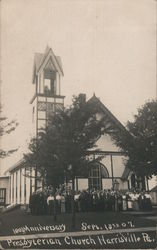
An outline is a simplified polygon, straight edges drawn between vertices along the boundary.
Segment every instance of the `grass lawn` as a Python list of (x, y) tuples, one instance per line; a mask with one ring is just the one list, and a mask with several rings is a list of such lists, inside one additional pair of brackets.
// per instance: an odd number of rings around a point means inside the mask
[[(57, 222), (55, 222), (53, 216), (44, 215), (40, 216), (32, 216), (19, 209), (6, 213), (0, 214), (0, 236), (7, 235), (15, 235), (15, 231), (13, 229), (22, 227), (26, 226), (31, 227), (39, 226), (39, 224), (43, 226), (51, 226), (65, 224), (65, 232), (74, 231), (71, 227), (72, 215), (70, 214), (61, 214), (57, 215)], [(126, 215), (122, 213), (118, 212), (119, 213), (113, 212), (90, 212), (86, 213), (76, 213), (76, 226), (75, 231), (83, 231), (82, 230), (82, 225), (86, 227), (88, 223), (90, 225), (95, 224), (100, 227), (103, 225), (103, 229), (117, 229), (113, 226), (118, 223), (119, 227), (117, 228), (125, 228), (136, 227), (134, 228), (143, 227), (150, 227), (155, 226), (156, 223), (151, 220), (146, 219), (130, 215)], [(91, 231), (91, 228), (87, 228), (87, 230)], [(41, 230), (40, 233), (46, 232)], [(27, 234), (32, 233), (27, 231)], [(23, 233), (18, 232), (18, 235)], [(57, 230), (53, 232), (57, 232), (58, 228)], [(96, 230), (96, 228), (93, 229)], [(38, 233), (40, 232), (35, 232)]]

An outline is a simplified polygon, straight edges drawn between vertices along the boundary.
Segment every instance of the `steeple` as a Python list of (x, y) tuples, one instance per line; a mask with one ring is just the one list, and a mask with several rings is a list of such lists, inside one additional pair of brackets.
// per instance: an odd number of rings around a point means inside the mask
[(35, 131), (37, 135), (38, 133), (41, 128), (45, 128), (46, 125), (49, 118), (53, 113), (58, 111), (58, 110), (63, 108), (64, 104), (64, 96), (61, 95), (61, 77), (63, 77), (63, 70), (62, 66), (61, 59), (60, 57), (55, 55), (51, 48), (47, 46), (44, 53), (35, 53), (34, 60), (33, 73), (32, 82), (35, 86), (35, 92), (33, 97), (30, 102), (32, 105), (32, 113), (33, 111), (32, 118), (33, 123), (35, 126)]

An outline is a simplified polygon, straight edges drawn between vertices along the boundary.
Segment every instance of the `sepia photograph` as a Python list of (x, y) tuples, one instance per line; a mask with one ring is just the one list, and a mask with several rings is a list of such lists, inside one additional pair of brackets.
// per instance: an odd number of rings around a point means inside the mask
[(5, 249), (157, 249), (157, 244), (157, 0), (0, 0), (0, 250)]

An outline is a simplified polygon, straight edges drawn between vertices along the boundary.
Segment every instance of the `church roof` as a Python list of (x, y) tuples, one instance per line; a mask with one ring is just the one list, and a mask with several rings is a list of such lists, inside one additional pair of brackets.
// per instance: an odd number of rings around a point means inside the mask
[(95, 96), (95, 94), (86, 102), (89, 104), (93, 104), (97, 105), (98, 109), (99, 110), (103, 113), (105, 114), (109, 121), (110, 121), (114, 124), (119, 128), (123, 130), (127, 130), (126, 129), (123, 125), (109, 110), (100, 100), (100, 99)]
[(52, 49), (47, 46), (44, 53), (35, 53), (34, 59), (33, 74), (33, 81), (32, 81), (34, 84), (35, 77), (38, 72), (45, 61), (49, 54), (51, 54), (51, 55), (55, 61), (61, 72), (63, 75), (63, 71), (62, 64), (60, 56), (56, 56), (53, 52)]
[(22, 167), (24, 167), (25, 163), (25, 161), (23, 158), (21, 159), (9, 168), (5, 173), (11, 172), (9, 173), (11, 173)]

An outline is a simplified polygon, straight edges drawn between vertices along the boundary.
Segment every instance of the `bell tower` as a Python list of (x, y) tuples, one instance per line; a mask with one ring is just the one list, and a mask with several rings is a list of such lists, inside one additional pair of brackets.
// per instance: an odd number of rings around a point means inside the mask
[(61, 95), (61, 77), (63, 77), (63, 71), (62, 67), (61, 58), (53, 53), (52, 49), (47, 46), (46, 50), (43, 54), (39, 53), (35, 53), (34, 60), (33, 73), (33, 77), (32, 82), (34, 85), (34, 95), (29, 103), (32, 105), (32, 116), (33, 130), (33, 134), (37, 136), (39, 132), (46, 127), (48, 120), (52, 114), (64, 108), (64, 96)]

